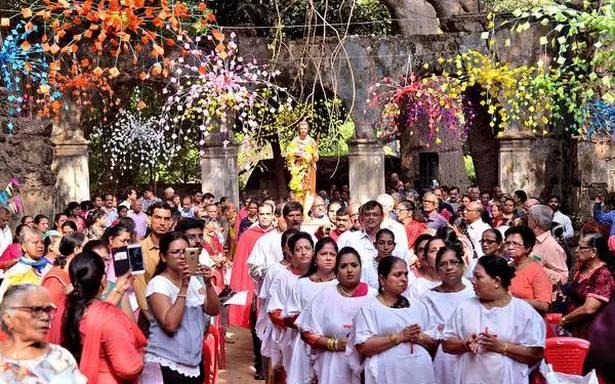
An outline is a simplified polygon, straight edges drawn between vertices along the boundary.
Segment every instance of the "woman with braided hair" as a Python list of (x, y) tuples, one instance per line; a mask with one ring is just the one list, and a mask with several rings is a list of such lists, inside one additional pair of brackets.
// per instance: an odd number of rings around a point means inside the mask
[(97, 254), (88, 250), (74, 258), (68, 268), (73, 291), (68, 297), (63, 325), (63, 344), (77, 359), (81, 371), (87, 378), (89, 383), (123, 383), (136, 382), (144, 366), (142, 355), (147, 341), (135, 323), (129, 320), (126, 314), (114, 305), (98, 299), (106, 287), (104, 260)]
[[(422, 331), (428, 326), (428, 312), (423, 303), (418, 301), (410, 301), (402, 295), (408, 285), (408, 271), (405, 261), (396, 257), (390, 256), (380, 261), (378, 266), (379, 284), (378, 295), (367, 300), (354, 318), (349, 344), (346, 354), (351, 356), (351, 365), (354, 375), (354, 381), (358, 383), (363, 369), (366, 384), (377, 383), (382, 384), (407, 382), (411, 376), (413, 383), (424, 384), (436, 384), (430, 354), (434, 349), (436, 344), (432, 337)], [(365, 358), (362, 365), (358, 353)]]

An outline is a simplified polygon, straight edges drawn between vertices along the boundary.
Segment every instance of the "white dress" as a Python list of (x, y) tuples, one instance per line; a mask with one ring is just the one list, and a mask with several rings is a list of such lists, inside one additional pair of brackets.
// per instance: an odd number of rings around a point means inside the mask
[[(470, 285), (465, 285), (464, 289), (458, 292), (444, 293), (438, 292), (432, 289), (425, 292), (418, 300), (422, 302), (426, 307), (429, 315), (429, 324), (425, 327), (425, 332), (435, 339), (441, 340), (446, 323), (461, 301), (475, 296), (473, 289)], [(442, 346), (439, 345), (433, 364), (436, 382), (439, 384), (454, 384), (456, 367), (459, 356), (446, 353), (442, 351)]]
[[(310, 332), (329, 337), (334, 337), (340, 339), (348, 338), (351, 332), (353, 319), (359, 310), (377, 291), (370, 289), (367, 295), (360, 297), (344, 297), (338, 291), (336, 286), (330, 286), (320, 291), (302, 312), (295, 322), (301, 332)], [(314, 371), (319, 384), (358, 384), (357, 378), (353, 374), (349, 360), (344, 352), (336, 352), (320, 349), (311, 348), (310, 353), (313, 363)]]
[(356, 345), (364, 343), (373, 336), (387, 336), (400, 332), (403, 328), (416, 323), (424, 329), (428, 323), (428, 314), (424, 304), (414, 300), (408, 308), (391, 308), (383, 304), (375, 297), (371, 297), (358, 312), (353, 322), (353, 331), (346, 353), (350, 359), (356, 380), (360, 379), (360, 374), (363, 369), (366, 384), (393, 384), (409, 382), (416, 384), (435, 384), (434, 374), (429, 353), (426, 349), (417, 344), (401, 343), (381, 353), (365, 358), (362, 364), (356, 364), (361, 360), (353, 357), (359, 355), (356, 349)]
[(271, 334), (274, 326), (268, 316), (267, 309), (271, 295), (271, 288), (278, 274), (287, 268), (279, 262), (270, 266), (267, 270), (260, 290), (258, 293), (258, 309), (257, 320), (255, 326), (256, 335), (261, 341), (261, 354), (273, 360), (280, 361), (281, 357), (279, 349), (276, 344), (272, 341)]
[(406, 291), (402, 294), (411, 301), (418, 299), (422, 295), (423, 295), (426, 291), (441, 285), (441, 281), (433, 281), (426, 278), (422, 276), (416, 278), (409, 282)]
[[(294, 335), (290, 365), (286, 372), (288, 383), (311, 383), (314, 375), (310, 353), (310, 346), (302, 340), (299, 332), (293, 329), (288, 329), (287, 332)], [(300, 278), (296, 283), (293, 290), (292, 295), (285, 308), (283, 315), (285, 318), (295, 316), (300, 314), (304, 308), (308, 306), (318, 292), (327, 287), (337, 285), (338, 281), (336, 279), (326, 282), (314, 282), (308, 278)]]
[[(271, 286), (270, 293), (270, 298), (266, 308), (267, 314), (271, 313), (277, 310), (283, 311), (291, 297), (296, 282), (300, 277), (288, 269), (282, 269), (276, 276)], [(281, 360), (276, 356), (272, 356), (272, 367), (276, 368), (283, 365), (286, 371), (290, 365), (290, 356), (292, 353), (292, 341), (294, 336), (292, 329), (282, 328), (272, 323), (271, 340), (279, 350), (281, 354)]]
[[(447, 322), (444, 332), (443, 338), (460, 338), (464, 339), (472, 335), (487, 331), (498, 336), (498, 340), (530, 347), (545, 347), (546, 330), (544, 321), (534, 309), (524, 301), (513, 297), (508, 305), (504, 307), (485, 308), (480, 302), (478, 298), (474, 297), (462, 301)], [(490, 384), (494, 383), (509, 384), (520, 384), (529, 382), (530, 367), (524, 364), (498, 353), (480, 351), (477, 355), (467, 352), (460, 356), (455, 376), (457, 384)]]

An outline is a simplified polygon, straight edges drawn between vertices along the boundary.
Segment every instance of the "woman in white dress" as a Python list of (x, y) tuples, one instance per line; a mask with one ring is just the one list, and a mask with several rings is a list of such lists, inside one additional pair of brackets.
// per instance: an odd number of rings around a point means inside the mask
[(313, 263), (313, 257), (314, 253), (312, 236), (305, 232), (297, 232), (288, 239), (288, 246), (292, 253), (291, 266), (280, 271), (271, 286), (271, 294), (267, 307), (267, 311), (269, 318), (273, 324), (271, 335), (273, 342), (277, 344), (281, 354), (281, 360), (272, 361), (272, 366), (277, 376), (283, 367), (285, 373), (290, 365), (290, 358), (292, 354), (294, 330), (287, 327), (293, 322), (283, 316), (283, 311), (292, 296), (295, 285), (298, 279), (309, 271), (310, 267)]
[(282, 233), (281, 239), (281, 243), (283, 254), (283, 260), (279, 263), (273, 264), (268, 267), (258, 295), (258, 313), (255, 328), (257, 336), (261, 341), (261, 353), (263, 357), (263, 365), (267, 382), (273, 382), (273, 376), (272, 365), (279, 366), (282, 358), (277, 344), (272, 341), (271, 334), (274, 326), (269, 317), (267, 312), (267, 308), (271, 295), (271, 287), (279, 272), (290, 267), (292, 256), (288, 246), (288, 239), (298, 231), (294, 229), (289, 229)]
[[(380, 286), (378, 295), (367, 300), (354, 319), (351, 339), (346, 353), (350, 358), (354, 375), (353, 382), (360, 382), (361, 371), (364, 371), (365, 384), (392, 384), (409, 382), (410, 378), (413, 384), (435, 384), (430, 351), (435, 349), (436, 343), (430, 336), (421, 331), (428, 326), (428, 314), (425, 305), (418, 301), (409, 302), (402, 294), (407, 287), (408, 268), (402, 259), (392, 256), (384, 259), (378, 264), (378, 271)], [(361, 359), (355, 358), (356, 352), (366, 358), (361, 365)]]
[[(436, 257), (436, 265), (442, 284), (425, 292), (419, 299), (426, 307), (429, 314), (429, 324), (425, 332), (435, 339), (441, 342), (443, 332), (447, 321), (455, 310), (460, 302), (475, 295), (470, 284), (465, 284), (462, 279), (464, 272), (464, 252), (462, 246), (458, 245), (447, 245), (439, 250)], [(439, 346), (433, 363), (435, 379), (438, 384), (455, 384), (455, 373), (458, 356), (442, 352), (441, 346)]]
[(305, 275), (296, 282), (292, 295), (286, 306), (284, 313), (285, 320), (289, 327), (287, 330), (294, 338), (290, 365), (287, 371), (287, 383), (311, 383), (314, 375), (312, 364), (309, 352), (309, 346), (301, 339), (300, 335), (296, 330), (295, 321), (304, 308), (308, 305), (319, 291), (329, 286), (338, 284), (334, 271), (337, 254), (337, 246), (335, 241), (329, 237), (323, 237), (315, 244), (315, 261), (306, 275)]
[(424, 257), (418, 261), (421, 263), (421, 276), (413, 280), (409, 285), (404, 294), (408, 299), (413, 300), (421, 296), (424, 292), (441, 284), (435, 263), (436, 255), (439, 250), (445, 246), (445, 241), (437, 237), (433, 237), (426, 242), (424, 250)]
[(479, 260), (474, 272), (473, 284), (477, 297), (467, 299), (461, 302), (448, 321), (444, 331), (443, 351), (460, 356), (455, 376), (458, 384), (470, 383), (475, 384), (488, 383), (517, 384), (528, 383), (531, 367), (543, 359), (546, 331), (544, 321), (532, 307), (524, 301), (513, 297), (509, 294), (509, 288), (515, 272), (507, 263), (505, 259), (497, 256), (483, 256)]
[(346, 349), (346, 344), (352, 328), (352, 321), (358, 311), (374, 293), (366, 283), (361, 283), (361, 259), (357, 251), (351, 247), (344, 247), (339, 252), (336, 259), (335, 269), (339, 283), (321, 290), (301, 313), (295, 322), (304, 340), (310, 347), (310, 355), (312, 359), (315, 376), (319, 384), (335, 384), (339, 383), (350, 384), (358, 383), (352, 371), (350, 363), (344, 353)]

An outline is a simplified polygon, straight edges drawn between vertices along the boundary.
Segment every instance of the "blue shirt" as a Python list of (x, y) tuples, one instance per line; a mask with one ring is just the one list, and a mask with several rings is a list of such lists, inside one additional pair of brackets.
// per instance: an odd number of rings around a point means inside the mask
[(602, 204), (594, 203), (593, 208), (593, 215), (595, 220), (600, 224), (607, 225), (611, 225), (610, 232), (610, 236), (615, 236), (615, 209), (607, 212), (602, 211)]

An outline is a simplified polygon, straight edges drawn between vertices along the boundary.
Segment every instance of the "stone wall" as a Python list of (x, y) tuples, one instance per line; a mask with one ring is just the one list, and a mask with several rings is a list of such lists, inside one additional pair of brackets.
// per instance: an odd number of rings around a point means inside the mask
[(570, 199), (571, 206), (576, 207), (576, 212), (579, 217), (585, 218), (591, 216), (591, 207), (593, 200), (597, 194), (605, 194), (607, 206), (615, 207), (615, 143), (607, 141), (582, 141), (577, 143), (576, 148), (576, 170), (572, 185), (572, 193)]
[[(23, 214), (34, 215), (41, 213), (51, 216), (54, 212), (55, 177), (51, 169), (51, 164), (53, 156), (53, 150), (50, 138), (52, 127), (49, 121), (24, 118), (9, 118), (5, 116), (0, 118), (0, 184), (4, 187), (12, 177), (16, 176), (21, 183), (20, 195), (24, 208), (24, 212), (14, 215), (11, 220), (11, 228), (17, 223)], [(10, 121), (14, 125), (13, 136), (9, 135), (7, 125)]]

